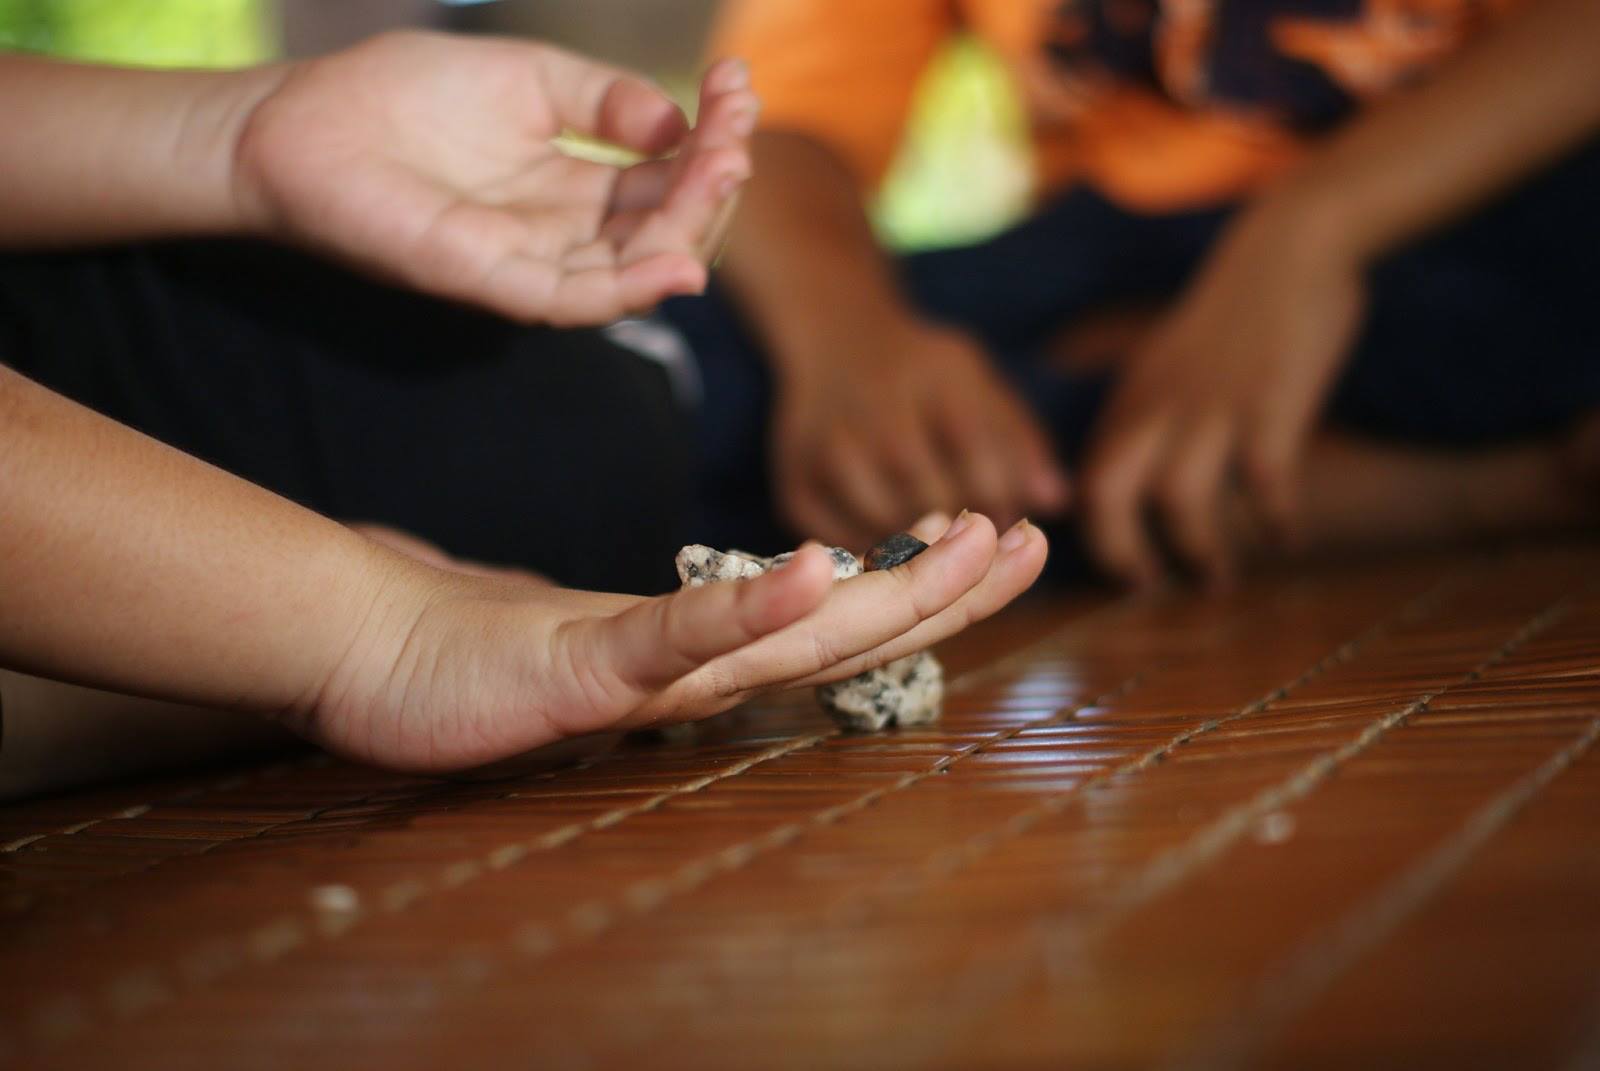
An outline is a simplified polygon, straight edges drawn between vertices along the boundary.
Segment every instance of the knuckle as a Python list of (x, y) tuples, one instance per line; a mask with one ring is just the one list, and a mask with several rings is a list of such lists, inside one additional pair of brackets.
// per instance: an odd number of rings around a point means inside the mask
[[(716, 148), (705, 150), (703, 155), (704, 165), (707, 174), (715, 174), (742, 168), (749, 158), (743, 149), (731, 146), (721, 146)], [(738, 101), (729, 101), (724, 104), (724, 114), (731, 112), (740, 105)]]
[(733, 699), (742, 695), (748, 688), (738, 675), (729, 667), (716, 663), (711, 663), (701, 667), (699, 673), (701, 685), (704, 691), (712, 697), (719, 700)]
[(685, 598), (686, 592), (662, 600), (655, 604), (654, 632), (675, 661), (683, 665), (690, 665), (698, 661), (686, 640), (692, 634), (693, 600)]
[(812, 648), (812, 656), (815, 670), (823, 670), (842, 662), (844, 657), (833, 638), (827, 632), (820, 630), (813, 630), (810, 637)]
[(955, 601), (954, 597), (932, 589), (913, 567), (889, 571), (893, 574), (903, 574), (895, 578), (900, 587), (903, 603), (909, 610), (909, 620), (905, 621), (899, 631), (903, 633), (921, 622), (933, 617)]

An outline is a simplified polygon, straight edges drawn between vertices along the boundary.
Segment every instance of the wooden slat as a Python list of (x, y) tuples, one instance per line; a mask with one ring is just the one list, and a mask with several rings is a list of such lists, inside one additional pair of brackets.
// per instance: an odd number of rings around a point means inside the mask
[(1600, 1046), (1600, 549), (1563, 547), (1336, 567), (1264, 578), (1223, 600), (1174, 594), (1143, 603), (1081, 598), (1030, 603), (948, 645), (952, 691), (943, 723), (927, 731), (843, 737), (799, 695), (717, 718), (692, 743), (625, 742), (574, 767), (463, 784), (397, 776), (314, 759), (25, 805), (0, 814), (0, 1062), (57, 1067), (767, 1067), (1580, 1067)]

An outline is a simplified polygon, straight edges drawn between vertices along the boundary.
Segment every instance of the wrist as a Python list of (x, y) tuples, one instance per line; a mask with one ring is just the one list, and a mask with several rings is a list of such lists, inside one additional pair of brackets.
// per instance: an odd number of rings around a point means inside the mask
[(1271, 234), (1277, 243), (1332, 264), (1360, 272), (1385, 252), (1382, 236), (1376, 233), (1367, 214), (1361, 210), (1361, 198), (1357, 191), (1333, 188), (1314, 173), (1298, 175), (1248, 207), (1235, 224), (1236, 232)]
[(325, 655), (300, 697), (284, 714), (291, 728), (304, 733), (312, 722), (332, 717), (348, 717), (357, 712), (393, 675), (406, 653), (406, 639), (413, 635), (431, 605), (441, 597), (447, 585), (445, 575), (354, 532), (340, 528), (341, 536), (331, 549), (333, 568), (328, 572), (337, 593), (327, 604), (333, 623), (324, 645)]
[(206, 191), (196, 199), (203, 217), (195, 228), (203, 233), (264, 235), (272, 229), (269, 202), (247, 150), (250, 125), (262, 103), (283, 83), (292, 69), (290, 64), (273, 64), (213, 76), (220, 81), (201, 88), (192, 107), (183, 114), (180, 143), (195, 154), (187, 163), (194, 175), (203, 176)]
[(774, 337), (771, 343), (771, 359), (779, 384), (788, 387), (803, 387), (830, 380), (839, 374), (858, 375), (863, 368), (891, 364), (918, 349), (917, 341), (933, 328), (910, 311), (896, 308), (874, 308), (842, 316), (813, 317), (814, 324), (781, 338)]

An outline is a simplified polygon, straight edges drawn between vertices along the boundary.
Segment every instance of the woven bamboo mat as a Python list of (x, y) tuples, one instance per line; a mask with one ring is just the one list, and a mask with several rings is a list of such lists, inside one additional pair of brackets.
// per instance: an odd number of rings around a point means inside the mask
[(577, 766), (464, 784), (388, 775), (315, 758), (115, 788), (0, 810), (0, 1064), (23, 1067), (233, 1068), (632, 1067), (1600, 1067), (1600, 549), (1553, 548), (1330, 569), (1263, 580), (1225, 599), (1035, 603), (956, 640), (944, 652), (955, 686), (938, 731), (842, 737), (799, 696), (718, 718), (693, 743), (624, 743)]

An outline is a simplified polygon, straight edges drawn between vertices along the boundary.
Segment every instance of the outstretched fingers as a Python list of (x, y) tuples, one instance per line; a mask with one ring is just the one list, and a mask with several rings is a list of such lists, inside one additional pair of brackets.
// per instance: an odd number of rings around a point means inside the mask
[(1159, 582), (1162, 572), (1161, 558), (1145, 526), (1144, 511), (1148, 488), (1168, 445), (1171, 417), (1164, 411), (1152, 412), (1137, 400), (1131, 403), (1119, 398), (1106, 416), (1090, 450), (1083, 477), (1085, 504), (1085, 535), (1090, 551), (1107, 572), (1133, 585), (1150, 588)]
[(946, 608), (907, 631), (869, 650), (793, 682), (790, 686), (807, 686), (844, 679), (929, 647), (996, 613), (1032, 586), (1042, 571), (1048, 552), (1047, 540), (1039, 528), (1024, 519), (1007, 531), (999, 540), (996, 555), (989, 570), (978, 584)]
[(747, 694), (812, 679), (820, 674), (847, 675), (838, 668), (902, 638), (957, 603), (984, 580), (995, 560), (997, 539), (993, 524), (980, 515), (968, 514), (956, 521), (939, 541), (902, 568), (870, 573), (835, 584), (824, 605), (805, 619), (714, 660), (673, 687), (675, 706), (694, 711), (719, 698), (723, 704)]
[(749, 88), (748, 73), (741, 61), (724, 61), (713, 66), (703, 80), (697, 122), (665, 175), (647, 170), (637, 177), (619, 180), (616, 198), (620, 206), (636, 206), (650, 187), (660, 185), (658, 207), (642, 216), (637, 226), (629, 229), (621, 250), (624, 263), (666, 253), (690, 254), (705, 263), (714, 257), (732, 213), (738, 191), (752, 173), (747, 144), (756, 124), (760, 104)]
[(760, 109), (759, 100), (751, 89), (748, 68), (742, 60), (726, 59), (711, 65), (702, 81), (696, 125), (689, 139), (690, 148), (702, 151), (726, 147), (742, 148), (755, 129)]
[(685, 161), (673, 178), (659, 209), (645, 213), (623, 241), (620, 258), (625, 265), (660, 254), (681, 254), (703, 262), (710, 259), (736, 195), (752, 173), (748, 154), (738, 147), (723, 147), (697, 152)]
[(722, 165), (728, 173), (749, 173), (747, 144), (759, 112), (759, 101), (749, 89), (748, 71), (742, 61), (726, 60), (712, 66), (702, 82), (697, 123), (677, 154), (669, 158), (646, 160), (623, 170), (615, 181), (611, 210), (622, 216), (661, 208), (672, 190), (684, 181), (689, 164), (706, 155), (723, 149)]
[(581, 676), (592, 684), (591, 702), (607, 711), (607, 722), (628, 713), (648, 697), (714, 659), (738, 650), (800, 620), (824, 602), (832, 584), (832, 563), (822, 548), (808, 544), (786, 566), (745, 582), (710, 584), (645, 601), (615, 616), (587, 618), (569, 623), (557, 637), (572, 665), (586, 667)]
[(690, 129), (681, 111), (662, 90), (639, 77), (552, 46), (540, 46), (538, 71), (546, 98), (559, 125), (649, 155), (657, 155), (681, 143)]
[(562, 251), (522, 248), (500, 258), (481, 287), (484, 301), (505, 315), (563, 326), (602, 323), (653, 307), (669, 297), (701, 292), (706, 284), (707, 270), (740, 189), (752, 171), (746, 144), (758, 108), (742, 63), (718, 63), (706, 76), (699, 120), (693, 131), (662, 117), (658, 90), (625, 74), (552, 49), (543, 74), (551, 83), (551, 98), (565, 125), (648, 152), (677, 147), (675, 158), (649, 160), (612, 174), (599, 215), (599, 229)]

